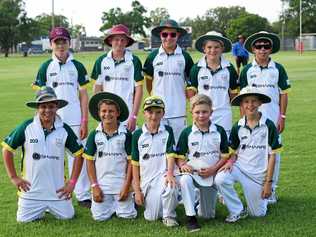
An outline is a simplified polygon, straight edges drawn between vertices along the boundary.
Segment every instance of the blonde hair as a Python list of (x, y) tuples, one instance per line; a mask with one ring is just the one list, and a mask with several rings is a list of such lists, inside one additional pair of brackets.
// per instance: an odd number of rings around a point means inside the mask
[(207, 96), (203, 94), (198, 94), (196, 95), (190, 99), (190, 105), (191, 113), (192, 111), (196, 105), (199, 105), (204, 104), (209, 106), (212, 111), (212, 100)]

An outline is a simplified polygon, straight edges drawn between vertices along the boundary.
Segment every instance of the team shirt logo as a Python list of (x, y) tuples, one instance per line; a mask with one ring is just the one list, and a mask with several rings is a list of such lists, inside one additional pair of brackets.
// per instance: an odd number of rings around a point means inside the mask
[(32, 158), (35, 160), (39, 160), (40, 158), (40, 154), (36, 153), (33, 153)]
[(38, 143), (38, 139), (30, 139), (30, 143)]

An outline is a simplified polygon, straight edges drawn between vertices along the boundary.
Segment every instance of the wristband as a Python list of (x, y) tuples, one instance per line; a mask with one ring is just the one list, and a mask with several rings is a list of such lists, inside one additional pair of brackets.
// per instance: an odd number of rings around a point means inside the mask
[(264, 182), (268, 183), (272, 183), (274, 181), (272, 180), (267, 180)]
[(280, 114), (280, 117), (284, 119), (286, 118), (286, 115), (284, 114)]
[(234, 160), (230, 159), (226, 162), (228, 163), (233, 164), (236, 162)]
[(88, 119), (86, 118), (82, 118), (81, 121), (81, 125), (83, 123), (87, 123), (88, 121)]
[(136, 115), (132, 115), (129, 117), (135, 120), (137, 119), (137, 116)]
[(76, 185), (77, 180), (73, 178), (68, 181), (69, 183), (70, 184), (74, 186)]
[(95, 182), (91, 184), (91, 188), (93, 188), (97, 186), (98, 186), (100, 185), (96, 182)]

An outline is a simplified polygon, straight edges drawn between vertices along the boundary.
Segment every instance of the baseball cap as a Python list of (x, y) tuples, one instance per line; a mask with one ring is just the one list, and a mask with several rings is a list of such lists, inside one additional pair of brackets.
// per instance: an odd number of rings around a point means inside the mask
[(149, 96), (151, 97), (147, 97), (144, 101), (143, 108), (143, 110), (147, 110), (147, 109), (152, 107), (156, 107), (160, 108), (165, 109), (165, 105), (161, 97), (157, 96)]
[(67, 29), (63, 27), (56, 27), (52, 29), (49, 35), (49, 40), (51, 41), (55, 41), (57, 39), (62, 39), (69, 40), (69, 42), (71, 38), (69, 33)]

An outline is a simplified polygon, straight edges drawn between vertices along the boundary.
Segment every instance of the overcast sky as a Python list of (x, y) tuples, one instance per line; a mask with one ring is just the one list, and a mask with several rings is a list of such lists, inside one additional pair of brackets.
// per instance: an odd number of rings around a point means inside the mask
[[(190, 1), (188, 0), (138, 0), (148, 11), (153, 10), (158, 7), (162, 7), (166, 8), (173, 19), (178, 20), (187, 17), (194, 18), (198, 15), (203, 15), (208, 9), (220, 6), (230, 7), (231, 6), (245, 6), (247, 11), (267, 18), (271, 22), (276, 21), (282, 10), (282, 5), (280, 0), (197, 0)], [(111, 8), (120, 7), (124, 12), (130, 10), (132, 0), (54, 0), (55, 6), (55, 14), (61, 14), (67, 17), (74, 24), (81, 24), (85, 26), (88, 36), (99, 36), (103, 34), (98, 30), (102, 24), (101, 18), (103, 11), (107, 11)], [(29, 17), (34, 17), (42, 13), (51, 14), (52, 4), (52, 0), (24, 0), (27, 13)]]

